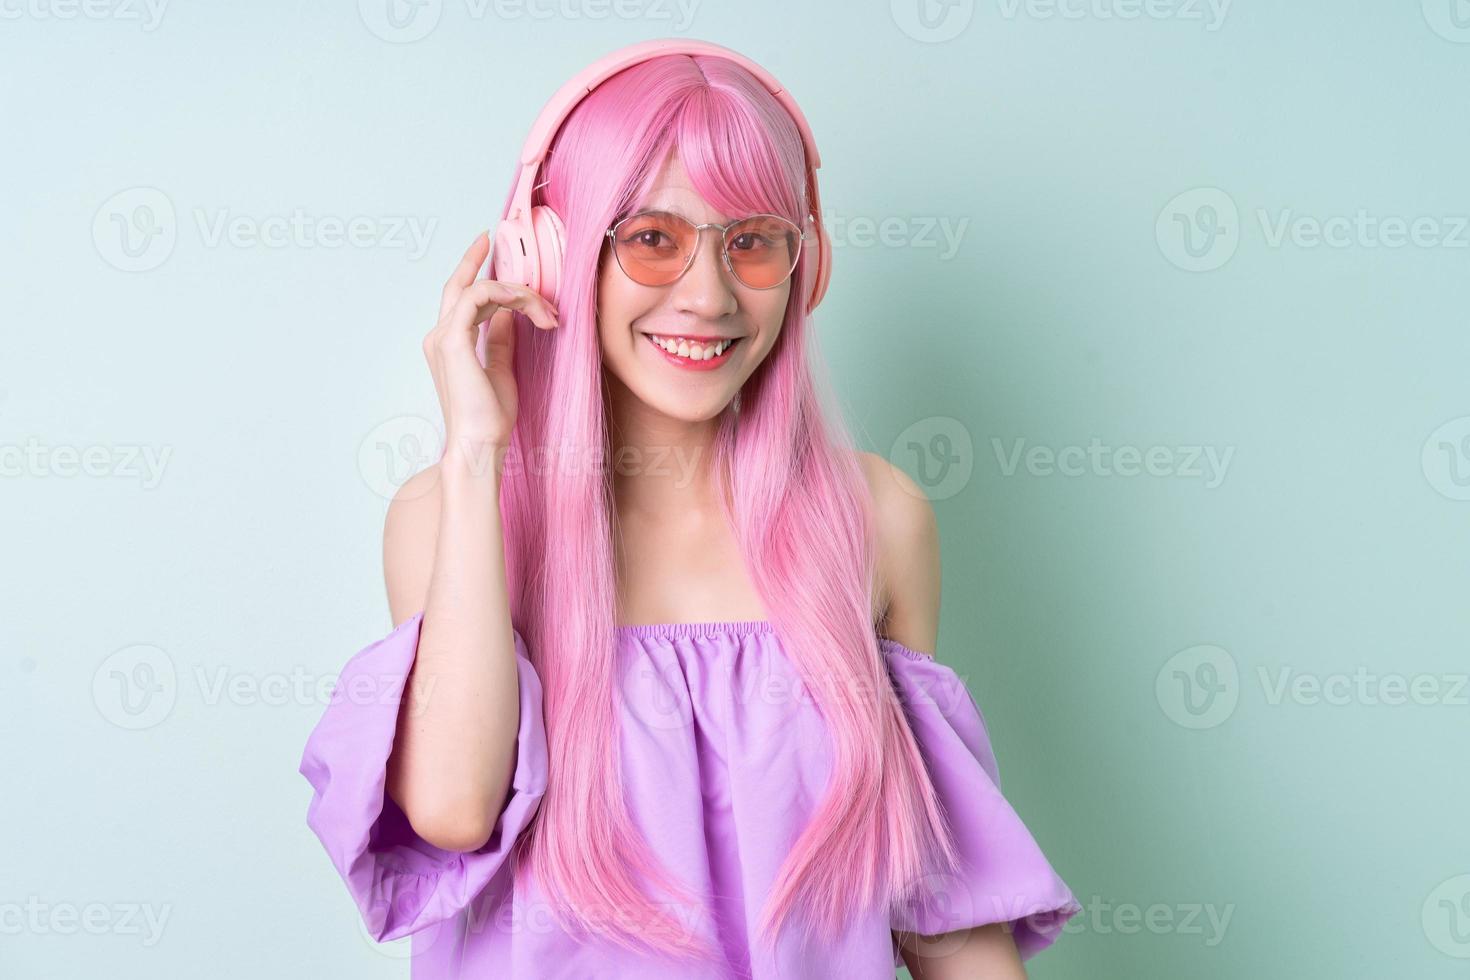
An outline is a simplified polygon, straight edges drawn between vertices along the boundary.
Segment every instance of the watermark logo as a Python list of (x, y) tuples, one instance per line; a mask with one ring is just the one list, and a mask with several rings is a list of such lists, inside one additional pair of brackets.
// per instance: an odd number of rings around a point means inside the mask
[(1228, 651), (1216, 645), (1200, 644), (1177, 652), (1166, 661), (1156, 674), (1155, 695), (1166, 717), (1182, 727), (1192, 729), (1209, 729), (1224, 723), (1234, 712), (1240, 696), (1239, 672), (1235, 660)]
[[(366, 435), (359, 446), (357, 456), (359, 474), (370, 489), (383, 499), (392, 499), (410, 478), (440, 458), (443, 450), (443, 437), (435, 423), (419, 416), (405, 415), (386, 420)], [(426, 492), (438, 490), (431, 487)]]
[[(1322, 215), (1301, 213), (1291, 207), (1256, 207), (1252, 211), (1262, 244), (1275, 251), (1289, 246), (1299, 250), (1334, 249), (1396, 250), (1401, 248), (1462, 250), (1470, 248), (1470, 214), (1425, 215), (1377, 214), (1362, 206), (1350, 212)], [(1217, 187), (1202, 187), (1186, 191), (1172, 198), (1156, 218), (1156, 240), (1161, 253), (1174, 266), (1192, 272), (1214, 271), (1235, 255), (1249, 226), (1242, 224), (1238, 207), (1231, 196)]]
[(955, 38), (967, 28), (973, 17), (975, 9), (975, 0), (890, 0), (890, 13), (894, 22), (905, 35), (924, 43), (941, 43)]
[(129, 730), (142, 730), (158, 725), (169, 716), (177, 700), (178, 682), (173, 662), (166, 652), (154, 645), (138, 644), (120, 649), (106, 658), (94, 672), (92, 689), (94, 703), (102, 716), (117, 727)]
[[(938, 958), (950, 955), (962, 948), (967, 939), (964, 927), (978, 919), (975, 897), (963, 879), (950, 873), (936, 872), (921, 877), (913, 884), (912, 899), (900, 909), (893, 926), (901, 943), (925, 958)], [(1005, 922), (1018, 917), (1006, 913)]]
[(919, 420), (902, 431), (891, 444), (887, 459), (909, 475), (930, 500), (946, 499), (959, 493), (968, 485), (973, 473), (975, 458), (973, 442), (967, 427), (960, 420), (946, 416), (934, 416)]
[(1463, 416), (1446, 422), (1431, 433), (1423, 445), (1421, 453), (1421, 468), (1431, 487), (1446, 498), (1458, 501), (1470, 500), (1470, 416)]
[(163, 191), (153, 187), (135, 187), (118, 192), (102, 204), (94, 215), (92, 233), (94, 246), (104, 261), (120, 271), (131, 272), (147, 271), (162, 265), (172, 253), (177, 241), (177, 224), (173, 203)]
[[(1470, 706), (1470, 673), (1427, 674), (1379, 673), (1361, 664), (1349, 670), (1320, 673), (1298, 670), (1294, 667), (1257, 665), (1254, 672), (1264, 704), (1269, 707), (1288, 705), (1306, 708), (1360, 706)], [(1234, 657), (1221, 647), (1203, 644), (1175, 653), (1157, 673), (1155, 683), (1156, 698), (1166, 717), (1183, 728), (1208, 729), (1224, 723), (1234, 712), (1244, 689)]]
[(1212, 271), (1225, 265), (1234, 255), (1240, 243), (1240, 221), (1237, 206), (1228, 193), (1214, 186), (1186, 190), (1172, 198), (1158, 215), (1155, 230), (1158, 247), (1167, 260), (1179, 268), (1193, 272)]
[(298, 664), (282, 671), (255, 673), (236, 669), (228, 664), (193, 664), (183, 676), (192, 686), (183, 685), (174, 660), (165, 650), (151, 644), (136, 644), (111, 653), (95, 670), (92, 686), (93, 702), (102, 718), (125, 730), (142, 730), (163, 724), (185, 692), (209, 709), (227, 705), (239, 708), (304, 706), (324, 708), (339, 704), (400, 708), (407, 699), (407, 715), (417, 717), (426, 709), (435, 687), (434, 681), (407, 686), (407, 670), (373, 673), (349, 667), (340, 673), (319, 673)]
[(420, 40), (433, 31), (438, 24), (442, 13), (442, 0), (359, 0), (358, 7), (360, 17), (369, 31), (382, 40), (392, 43), (409, 43)]
[(693, 707), (687, 692), (687, 681), (676, 661), (660, 665), (655, 660), (635, 657), (630, 659), (620, 674), (620, 690), (621, 700), (630, 717), (640, 722), (644, 728), (653, 731), (672, 731), (688, 729), (694, 724)]
[(1433, 947), (1447, 956), (1459, 959), (1470, 959), (1470, 874), (1462, 874), (1445, 880), (1435, 887), (1426, 898), (1421, 911), (1423, 931)]
[[(439, 219), (405, 215), (356, 215), (312, 214), (298, 206), (289, 213), (262, 216), (239, 213), (227, 208), (192, 208), (194, 230), (203, 248), (268, 249), (377, 249), (404, 252), (412, 262), (426, 255)], [(104, 202), (94, 215), (91, 235), (96, 251), (107, 264), (124, 272), (142, 272), (158, 268), (172, 255), (180, 235), (180, 223), (171, 198), (158, 188), (139, 186), (118, 192)]]
[(1439, 36), (1454, 43), (1470, 44), (1470, 0), (1421, 0), (1421, 8), (1426, 24)]

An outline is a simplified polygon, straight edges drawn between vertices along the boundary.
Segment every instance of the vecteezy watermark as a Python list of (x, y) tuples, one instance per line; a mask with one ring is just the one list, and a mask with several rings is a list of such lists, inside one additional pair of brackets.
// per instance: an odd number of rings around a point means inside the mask
[[(461, 947), (466, 937), (489, 933), (500, 935), (563, 936), (581, 928), (558, 915), (563, 911), (547, 901), (534, 879), (527, 890), (514, 889), (514, 901), (509, 881), (491, 885), (479, 898), (465, 907), (461, 916), (427, 924), (417, 920), (424, 918), (423, 892), (411, 889), (398, 889), (381, 902), (373, 902), (371, 924), (360, 915), (356, 916), (359, 935), (381, 955), (394, 959), (405, 959), (445, 942)], [(628, 932), (656, 941), (662, 936), (677, 936), (686, 940), (698, 935), (713, 936), (716, 928), (707, 907), (669, 901), (654, 902), (646, 913), (595, 902), (580, 907), (589, 922), (605, 925), (619, 923)]]
[(1424, 934), (1434, 948), (1445, 955), (1459, 959), (1470, 959), (1470, 874), (1461, 874), (1447, 879), (1436, 886), (1425, 899), (1421, 912), (1421, 921)]
[(822, 221), (834, 248), (868, 248), (879, 246), (889, 249), (937, 249), (939, 261), (948, 261), (957, 254), (970, 221), (969, 217), (961, 217), (957, 221), (947, 216), (922, 216), (910, 217), (888, 216), (880, 218), (864, 215), (847, 215), (825, 210)]
[(158, 29), (169, 0), (4, 0), (0, 5), (0, 20), (14, 21), (23, 19), (68, 21), (80, 18), (92, 21), (112, 21), (138, 24), (145, 33)]
[(1299, 705), (1367, 705), (1470, 706), (1467, 688), (1470, 684), (1470, 674), (1421, 674), (1377, 673), (1361, 665), (1348, 672), (1321, 674), (1299, 672), (1288, 666), (1269, 668), (1262, 665), (1255, 669), (1267, 704), (1274, 706), (1288, 702)]
[(1470, 0), (1421, 0), (1421, 10), (1425, 21), (1436, 34), (1449, 41), (1460, 44), (1470, 44)]
[(1064, 476), (1131, 477), (1141, 476), (1201, 479), (1206, 490), (1217, 488), (1224, 480), (1235, 451), (1235, 446), (1188, 445), (1176, 446), (1155, 445), (1142, 447), (1130, 445), (1108, 446), (1095, 436), (1086, 447), (1075, 445), (1056, 447), (1033, 445), (1028, 448), (1025, 439), (1017, 438), (1007, 448), (1001, 439), (992, 437), (991, 445), (1002, 474), (1007, 477), (1014, 476), (1023, 466), (1030, 476), (1042, 477), (1060, 474)]
[(226, 207), (210, 212), (197, 208), (193, 211), (202, 243), (208, 248), (217, 248), (224, 244), (236, 248), (306, 249), (351, 247), (361, 249), (403, 250), (412, 262), (426, 254), (433, 232), (438, 223), (438, 218), (421, 219), (411, 215), (353, 216), (345, 219), (335, 215), (309, 215), (299, 206), (288, 215), (257, 216), (231, 213)]
[[(537, 480), (550, 476), (569, 479), (604, 476), (610, 472), (620, 476), (645, 475), (671, 478), (679, 488), (689, 486), (696, 476), (703, 452), (677, 445), (627, 446), (612, 450), (605, 446), (541, 445), (524, 450), (515, 445), (498, 449), (461, 443), (456, 454), (476, 476), (489, 473), (492, 466), (499, 466), (502, 476), (525, 474)], [(358, 468), (365, 483), (376, 495), (392, 500), (408, 480), (445, 455), (445, 437), (436, 424), (420, 416), (397, 416), (375, 427), (358, 446)], [(437, 492), (437, 485), (427, 483), (415, 493)]]
[[(619, 924), (627, 931), (653, 938), (658, 934), (668, 935), (671, 927), (674, 935), (688, 939), (700, 934), (712, 935), (714, 925), (707, 908), (666, 901), (651, 902), (652, 913), (646, 917), (641, 913), (604, 902), (593, 902), (582, 907), (582, 911), (589, 921), (604, 926)], [(516, 900), (496, 903), (475, 903), (468, 908), (464, 923), (465, 934), (475, 935), (488, 931), (503, 934), (558, 935), (564, 931), (555, 907), (536, 889), (528, 896), (517, 895)], [(661, 922), (654, 915), (664, 916)]]
[(1326, 217), (1298, 214), (1290, 207), (1276, 209), (1274, 213), (1259, 207), (1255, 212), (1267, 246), (1278, 249), (1286, 241), (1299, 248), (1380, 248), (1395, 249), (1404, 247), (1461, 249), (1470, 248), (1470, 215), (1421, 215), (1410, 217), (1395, 215), (1375, 215), (1362, 208), (1356, 209), (1353, 215), (1331, 215)]
[[(1236, 447), (1198, 444), (1137, 446), (1129, 444), (1113, 446), (1094, 436), (1088, 443), (1058, 446), (1032, 445), (1024, 438), (1006, 440), (991, 436), (990, 444), (1001, 475), (1010, 478), (1022, 472), (1033, 477), (1150, 477), (1200, 480), (1205, 489), (1215, 489), (1225, 481)], [(975, 450), (968, 427), (956, 418), (941, 416), (922, 419), (903, 430), (891, 445), (887, 459), (911, 478), (914, 491), (934, 500), (952, 497), (969, 483), (975, 466)]]
[(95, 935), (142, 936), (142, 946), (151, 948), (159, 942), (173, 908), (172, 903), (92, 902), (81, 904), (69, 902), (48, 902), (33, 894), (23, 902), (0, 902), (0, 935), (74, 935), (80, 932)]
[[(319, 673), (298, 664), (284, 671), (252, 672), (237, 670), (226, 664), (207, 665), (196, 662), (184, 676), (193, 681), (192, 693), (207, 707), (226, 705), (237, 707), (329, 706), (338, 702), (364, 706), (398, 706), (407, 696), (413, 716), (419, 714), (428, 703), (435, 681), (410, 685), (405, 693), (408, 671), (391, 670), (374, 673), (352, 668), (342, 673)], [(180, 697), (180, 674), (172, 657), (162, 648), (149, 644), (134, 644), (116, 651), (99, 663), (92, 680), (93, 702), (102, 718), (124, 730), (143, 730), (157, 726), (171, 715)]]
[(44, 477), (67, 478), (79, 477), (91, 478), (137, 480), (143, 490), (152, 490), (160, 484), (173, 447), (125, 444), (109, 445), (47, 445), (32, 437), (22, 444), (0, 442), (0, 478)]
[[(299, 206), (287, 214), (261, 216), (238, 213), (228, 208), (194, 208), (192, 212), (199, 243), (205, 248), (268, 249), (376, 249), (404, 252), (412, 262), (425, 256), (439, 219), (405, 215), (353, 215), (311, 214)], [(142, 186), (125, 189), (105, 200), (93, 216), (92, 235), (95, 248), (104, 261), (115, 268), (127, 272), (149, 271), (162, 265), (172, 254), (179, 238), (179, 223), (172, 200), (159, 188)]]
[(1075, 900), (1063, 906), (1037, 901), (1035, 894), (997, 892), (991, 887), (976, 887), (972, 879), (942, 870), (915, 877), (904, 891), (909, 897), (894, 910), (892, 925), (899, 946), (927, 958), (939, 958), (951, 955), (966, 944), (970, 927), (980, 922), (999, 922), (1009, 933), (1019, 924), (1038, 931), (1052, 931), (1060, 920), (1074, 918), (1082, 908)]
[[(1289, 245), (1298, 249), (1395, 249), (1406, 248), (1456, 250), (1470, 248), (1470, 214), (1426, 215), (1375, 214), (1363, 207), (1350, 213), (1323, 215), (1301, 214), (1291, 207), (1255, 208), (1253, 212), (1260, 231), (1260, 241), (1268, 248), (1279, 249)], [(1241, 221), (1239, 207), (1229, 194), (1218, 187), (1200, 187), (1185, 191), (1172, 198), (1156, 216), (1155, 235), (1161, 254), (1172, 264), (1187, 271), (1200, 272), (1222, 268), (1237, 252), (1247, 228)]]
[(1463, 416), (1446, 422), (1430, 433), (1421, 450), (1421, 468), (1431, 487), (1446, 498), (1458, 501), (1470, 501), (1470, 416)]
[(1227, 16), (1232, 0), (997, 0), (1001, 17), (1006, 20), (1025, 18), (1031, 20), (1161, 20), (1202, 23), (1204, 31), (1213, 32), (1219, 30)]
[[(881, 679), (875, 687), (862, 679), (827, 680), (819, 686), (810, 685), (796, 674), (778, 665), (771, 669), (757, 667), (745, 672), (730, 685), (734, 703), (759, 706), (764, 725), (789, 732), (820, 729), (822, 714), (843, 703), (871, 704), (890, 703), (901, 707), (916, 704), (931, 705), (947, 718), (972, 703), (967, 677), (952, 670), (923, 673), (895, 684)], [(694, 707), (688, 692), (688, 683), (676, 665), (662, 665), (646, 660), (632, 660), (618, 678), (617, 692), (622, 706), (644, 731), (686, 730), (694, 724)]]
[[(527, 19), (536, 21), (557, 20), (568, 21), (639, 20), (665, 24), (671, 30), (681, 33), (688, 30), (694, 20), (700, 0), (464, 0), (465, 15), (474, 22), (492, 17), (500, 21)], [(392, 43), (410, 43), (423, 39), (437, 28), (443, 13), (443, 0), (359, 0), (358, 7), (361, 20), (370, 32), (382, 40)]]
[[(1287, 704), (1303, 707), (1383, 706), (1470, 707), (1470, 673), (1412, 674), (1373, 671), (1361, 664), (1349, 670), (1324, 673), (1299, 671), (1292, 667), (1257, 665), (1254, 673), (1266, 706), (1277, 707)], [(1221, 647), (1204, 643), (1181, 650), (1170, 657), (1158, 671), (1155, 680), (1156, 699), (1167, 719), (1189, 729), (1210, 729), (1224, 723), (1236, 710), (1243, 688), (1235, 657)]]
[[(1232, 0), (996, 0), (997, 13), (1002, 21), (1063, 21), (1092, 20), (1112, 21), (1152, 20), (1202, 24), (1205, 31), (1218, 31), (1226, 19)], [(923, 43), (941, 43), (955, 38), (968, 27), (974, 16), (976, 5), (974, 0), (890, 0), (890, 17), (904, 34)]]
[(1200, 937), (1203, 946), (1213, 948), (1223, 942), (1235, 909), (1235, 903), (1150, 903), (1142, 906), (1136, 903), (1111, 901), (1095, 894), (1082, 904), (1082, 913), (1071, 917), (1063, 927), (1063, 932), (1069, 934), (1083, 933), (1132, 935), (1144, 932), (1157, 936), (1176, 935)]

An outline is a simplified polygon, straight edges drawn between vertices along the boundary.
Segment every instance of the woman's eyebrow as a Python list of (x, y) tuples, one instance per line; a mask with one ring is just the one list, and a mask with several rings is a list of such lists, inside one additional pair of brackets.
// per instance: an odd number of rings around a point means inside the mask
[(663, 213), (670, 214), (683, 219), (687, 221), (691, 224), (700, 224), (677, 208), (672, 206), (660, 206), (654, 205), (645, 207), (633, 212), (630, 216), (636, 216), (654, 213)]
[(680, 211), (676, 208), (668, 206), (651, 205), (642, 208), (632, 213), (635, 215), (640, 215), (652, 213), (667, 213), (684, 219), (694, 223), (688, 216)]

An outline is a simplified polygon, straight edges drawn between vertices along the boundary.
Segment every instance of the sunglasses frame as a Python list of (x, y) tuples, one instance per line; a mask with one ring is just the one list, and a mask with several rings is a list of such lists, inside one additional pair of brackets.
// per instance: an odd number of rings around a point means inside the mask
[(721, 233), (721, 255), (724, 265), (734, 278), (745, 288), (759, 290), (774, 289), (789, 281), (801, 257), (804, 243), (813, 237), (807, 230), (798, 228), (797, 244), (791, 267), (782, 279), (770, 286), (752, 286), (746, 283), (733, 268), (728, 251), (728, 233), (730, 229), (753, 218), (764, 217), (774, 218), (796, 227), (790, 220), (781, 215), (766, 213), (750, 214), (725, 224), (711, 223), (696, 224), (673, 212), (655, 208), (641, 211), (625, 216), (605, 231), (605, 236), (611, 240), (615, 260), (623, 274), (639, 285), (649, 285), (640, 282), (623, 267), (618, 251), (616, 233), (622, 224), (634, 218), (645, 217), (651, 214), (662, 214), (682, 220), (694, 228), (695, 245), (686, 258), (684, 266), (675, 277), (668, 282), (647, 288), (659, 288), (675, 283), (688, 271), (698, 250), (702, 231), (707, 228), (719, 229)]

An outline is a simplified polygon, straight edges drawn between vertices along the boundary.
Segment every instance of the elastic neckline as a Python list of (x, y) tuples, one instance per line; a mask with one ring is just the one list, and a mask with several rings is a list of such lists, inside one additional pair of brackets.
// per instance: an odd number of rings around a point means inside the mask
[(773, 626), (769, 620), (745, 620), (741, 621), (716, 621), (623, 625), (614, 627), (619, 635), (642, 637), (680, 637), (726, 635), (740, 636), (758, 633), (773, 633)]
[[(774, 628), (770, 620), (744, 620), (740, 621), (713, 621), (624, 625), (615, 626), (615, 631), (619, 637), (664, 638), (725, 636), (745, 636), (759, 634), (773, 634)], [(934, 660), (932, 655), (908, 647), (896, 640), (881, 635), (876, 637), (880, 649), (890, 649), (914, 660)]]

